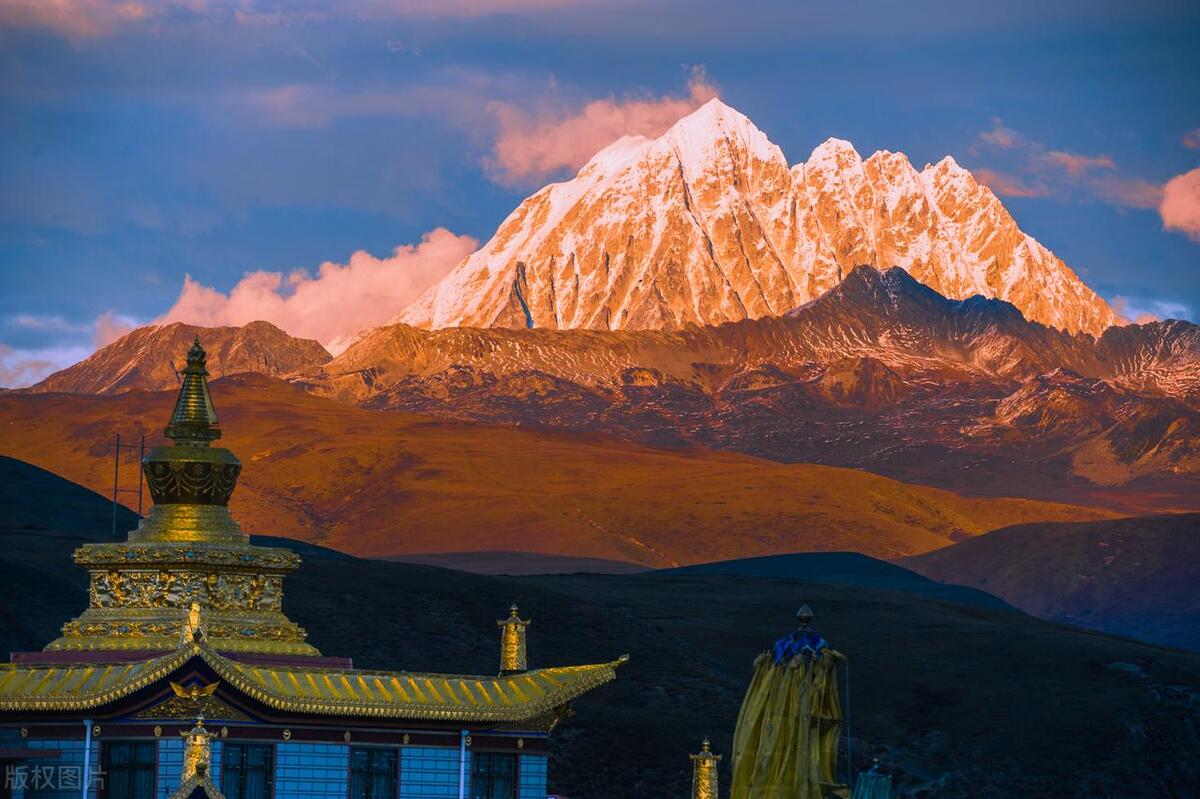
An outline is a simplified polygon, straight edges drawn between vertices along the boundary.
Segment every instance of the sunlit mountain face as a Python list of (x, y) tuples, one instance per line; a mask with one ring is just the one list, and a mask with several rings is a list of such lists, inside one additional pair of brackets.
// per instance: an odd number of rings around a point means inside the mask
[(790, 167), (782, 152), (745, 116), (715, 98), (656, 138), (625, 137), (595, 155), (573, 180), (548, 186), (524, 201), (501, 225), (492, 239), (396, 319), (420, 327), (525, 327), (563, 329), (671, 329), (784, 314), (833, 287), (856, 266), (900, 267), (945, 296), (957, 299), (978, 295), (1011, 301), (1028, 319), (1073, 332), (1099, 333), (1117, 321), (1114, 313), (1072, 270), (1019, 227), (994, 194), (948, 156), (918, 172), (902, 153), (877, 152), (864, 161), (849, 142), (829, 138), (806, 161)]

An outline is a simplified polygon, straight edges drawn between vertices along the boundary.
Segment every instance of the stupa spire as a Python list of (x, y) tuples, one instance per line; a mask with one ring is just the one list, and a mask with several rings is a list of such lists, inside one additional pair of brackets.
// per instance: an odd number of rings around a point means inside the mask
[(165, 435), (180, 445), (207, 446), (209, 442), (220, 437), (219, 424), (207, 382), (206, 354), (197, 336), (188, 352), (186, 365), (181, 372), (182, 383), (170, 421), (165, 430)]

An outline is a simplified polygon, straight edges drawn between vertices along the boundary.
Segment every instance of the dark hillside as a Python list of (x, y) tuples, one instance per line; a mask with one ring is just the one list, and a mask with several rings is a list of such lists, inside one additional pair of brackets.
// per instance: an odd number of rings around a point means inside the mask
[[(850, 706), (857, 766), (876, 756), (897, 777), (898, 795), (939, 797), (1088, 796), (1153, 797), (1195, 795), (1199, 788), (1200, 656), (1043, 622), (1006, 610), (945, 602), (909, 592), (763, 576), (674, 573), (503, 578), (412, 565), (356, 559), (310, 547), (300, 572), (287, 583), (285, 606), (323, 652), (354, 656), (357, 666), (488, 673), (496, 670), (496, 621), (515, 598), (531, 618), (531, 663), (549, 665), (633, 656), (615, 683), (585, 697), (555, 739), (551, 788), (576, 799), (687, 796), (690, 777), (687, 756), (706, 733), (728, 755), (734, 721), (755, 655), (790, 627), (796, 605), (808, 601), (816, 610), (819, 629), (850, 658)], [(72, 534), (19, 529), (0, 532), (0, 585), (6, 586), (0, 645), (3, 650), (39, 648), (86, 602), (84, 574), (70, 563), (70, 552), (89, 535), (81, 523)]]

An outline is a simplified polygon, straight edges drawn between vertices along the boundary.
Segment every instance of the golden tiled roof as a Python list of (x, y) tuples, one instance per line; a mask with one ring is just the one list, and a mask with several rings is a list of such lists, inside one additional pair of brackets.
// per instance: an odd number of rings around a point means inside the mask
[(150, 684), (163, 680), (193, 658), (201, 658), (224, 683), (273, 709), (304, 714), (472, 722), (519, 722), (533, 719), (561, 707), (582, 694), (615, 679), (615, 671), (627, 658), (606, 663), (540, 669), (495, 677), (255, 665), (228, 659), (200, 640), (159, 658), (130, 664), (77, 665), (0, 665), (0, 711), (47, 711), (92, 709), (116, 701)]
[(0, 710), (54, 710), (94, 708), (119, 699), (158, 680), (187, 661), (189, 653), (184, 649), (160, 658), (132, 663), (71, 665), (32, 665), (0, 664)]

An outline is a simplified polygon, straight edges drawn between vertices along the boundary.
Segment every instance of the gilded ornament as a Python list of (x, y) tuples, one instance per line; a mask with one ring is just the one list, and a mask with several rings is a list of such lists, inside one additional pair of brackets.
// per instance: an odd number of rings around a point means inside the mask
[(181, 782), (186, 783), (194, 777), (207, 778), (211, 772), (211, 739), (217, 736), (204, 728), (204, 716), (196, 716), (195, 726), (189, 731), (179, 734), (184, 737), (184, 754), (181, 775)]
[(155, 725), (153, 729), (155, 737), (161, 737), (162, 729), (160, 725)]
[(290, 729), (284, 729), (282, 732), (282, 736), (283, 740), (288, 741), (291, 737), (291, 733)]
[(500, 670), (501, 674), (525, 671), (527, 667), (526, 631), (531, 620), (524, 620), (519, 617), (518, 608), (514, 601), (510, 609), (510, 616), (506, 619), (497, 621), (501, 636), (500, 647)]
[(173, 681), (170, 681), (170, 686), (175, 695), (179, 697), (188, 699), (192, 701), (196, 701), (203, 697), (213, 696), (220, 684), (218, 681), (205, 685), (193, 684), (185, 687)]
[(707, 737), (703, 741), (701, 752), (689, 756), (693, 763), (693, 778), (692, 799), (718, 799), (718, 765), (722, 758), (722, 755), (714, 755), (711, 751), (710, 743)]

